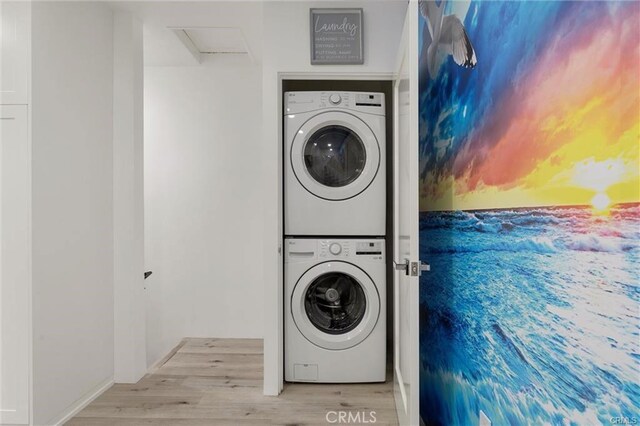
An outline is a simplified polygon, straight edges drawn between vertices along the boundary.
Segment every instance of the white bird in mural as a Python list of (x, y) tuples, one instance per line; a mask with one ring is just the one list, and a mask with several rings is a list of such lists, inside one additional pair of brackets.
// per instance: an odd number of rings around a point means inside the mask
[(477, 59), (474, 49), (463, 25), (459, 18), (452, 14), (444, 16), (445, 0), (443, 0), (439, 7), (434, 0), (421, 0), (419, 3), (420, 12), (425, 20), (431, 36), (432, 41), (427, 50), (427, 56), (426, 58), (429, 74), (433, 79), (437, 70), (436, 55), (439, 49), (448, 55), (452, 55), (455, 62), (460, 66), (467, 68), (474, 68), (477, 63)]

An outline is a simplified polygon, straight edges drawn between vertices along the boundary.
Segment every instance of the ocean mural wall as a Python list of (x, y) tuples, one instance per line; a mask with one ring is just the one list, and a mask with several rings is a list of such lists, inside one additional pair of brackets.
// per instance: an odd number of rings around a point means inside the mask
[(639, 179), (640, 61), (640, 3), (633, 1), (442, 1), (420, 2), (420, 257), (433, 268), (420, 279), (420, 411), (426, 425), (478, 425), (483, 414), (495, 425), (546, 424), (579, 425), (640, 423), (640, 183)]

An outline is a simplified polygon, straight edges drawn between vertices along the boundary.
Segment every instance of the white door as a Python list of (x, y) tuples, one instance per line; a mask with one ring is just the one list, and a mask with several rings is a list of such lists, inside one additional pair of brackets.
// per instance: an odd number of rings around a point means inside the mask
[(398, 266), (405, 265), (405, 270), (395, 270), (394, 279), (394, 390), (397, 411), (400, 425), (418, 425), (420, 421), (419, 408), (419, 280), (420, 267), (418, 247), (419, 219), (418, 164), (418, 16), (417, 1), (410, 1), (408, 8), (399, 53), (398, 70), (394, 85), (394, 132), (394, 263)]
[(27, 118), (27, 105), (18, 106), (0, 106), (0, 311), (0, 424), (26, 424), (29, 420), (29, 315), (30, 246), (29, 242), (30, 206), (30, 172)]

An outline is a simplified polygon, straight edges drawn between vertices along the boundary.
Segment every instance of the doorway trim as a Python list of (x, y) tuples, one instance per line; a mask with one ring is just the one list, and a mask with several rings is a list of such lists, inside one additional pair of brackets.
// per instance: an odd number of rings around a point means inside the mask
[[(263, 171), (267, 187), (264, 203), (265, 218), (264, 229), (264, 293), (266, 309), (264, 319), (265, 323), (264, 336), (264, 372), (263, 391), (265, 395), (278, 396), (284, 387), (284, 302), (283, 215), (284, 190), (283, 185), (283, 97), (283, 80), (393, 80), (394, 72), (316, 72), (294, 71), (277, 71), (276, 76), (275, 93), (272, 84), (263, 86), (263, 126), (265, 130), (265, 145), (263, 149)], [(277, 197), (268, 198), (268, 194), (273, 193), (273, 170), (268, 164), (273, 161), (277, 164), (275, 172)], [(273, 118), (274, 106), (277, 114), (276, 140), (272, 139), (274, 135), (267, 122)], [(263, 83), (268, 83), (272, 75), (265, 71)], [(275, 269), (268, 265), (278, 265)], [(273, 151), (273, 143), (277, 144)]]

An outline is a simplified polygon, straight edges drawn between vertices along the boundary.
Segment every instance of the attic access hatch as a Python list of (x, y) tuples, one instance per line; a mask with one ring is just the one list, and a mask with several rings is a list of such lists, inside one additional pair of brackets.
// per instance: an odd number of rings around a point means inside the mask
[(253, 63), (253, 58), (241, 28), (237, 27), (190, 27), (188, 28), (170, 28), (199, 63), (216, 55), (246, 55)]

